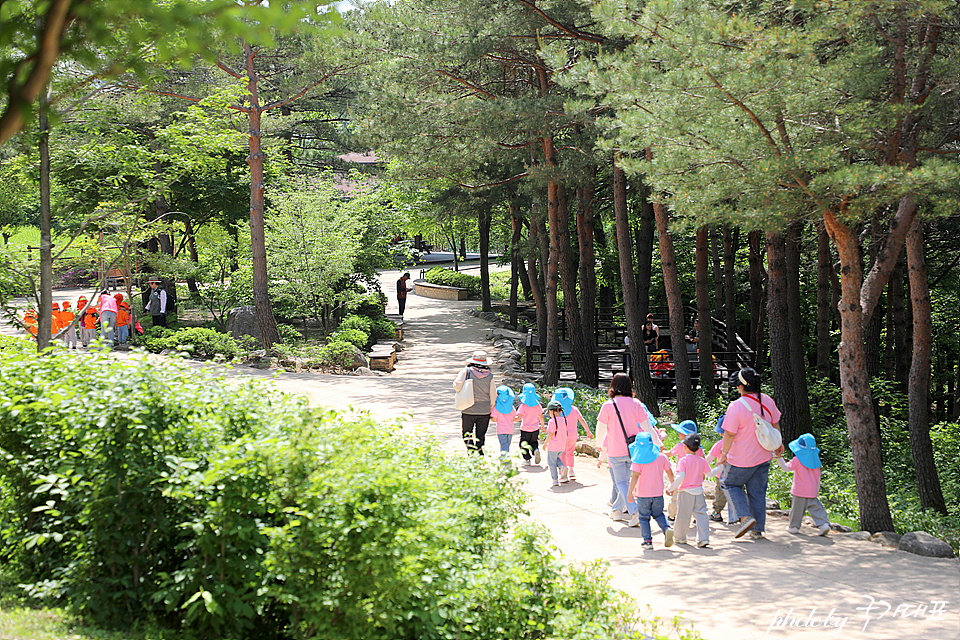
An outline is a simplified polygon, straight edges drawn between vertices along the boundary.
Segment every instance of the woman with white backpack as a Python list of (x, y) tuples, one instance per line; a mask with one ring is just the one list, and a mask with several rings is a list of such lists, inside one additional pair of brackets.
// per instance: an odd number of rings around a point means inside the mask
[(738, 389), (740, 397), (729, 404), (723, 423), (724, 432), (718, 464), (727, 466), (721, 477), (721, 486), (727, 493), (733, 505), (735, 513), (741, 516), (735, 537), (740, 538), (749, 532), (752, 539), (760, 539), (765, 528), (766, 498), (770, 463), (773, 456), (782, 454), (783, 448), (779, 430), (780, 412), (772, 398), (760, 391), (760, 376), (753, 368), (746, 368), (730, 375), (729, 385)]

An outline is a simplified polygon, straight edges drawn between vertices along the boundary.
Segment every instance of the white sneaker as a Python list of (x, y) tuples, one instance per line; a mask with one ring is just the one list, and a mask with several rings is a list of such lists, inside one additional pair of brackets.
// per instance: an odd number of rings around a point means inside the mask
[(609, 514), (612, 520), (617, 521), (629, 521), (630, 517), (628, 513), (620, 510), (613, 509)]
[(567, 468), (566, 467), (561, 471), (559, 481), (562, 483), (567, 483), (569, 480), (569, 472)]
[(541, 463), (541, 454), (539, 449), (537, 449), (534, 454), (534, 463), (538, 465)]
[(664, 544), (665, 547), (671, 547), (674, 542), (674, 530), (671, 528), (667, 528), (664, 532), (665, 541)]
[(633, 527), (639, 527), (640, 517), (638, 512), (631, 517), (629, 521), (628, 526)]
[(794, 527), (788, 526), (787, 528), (786, 526), (786, 531), (792, 534), (798, 534), (800, 533), (800, 529), (796, 527)]
[(759, 531), (755, 530), (751, 530), (750, 532), (749, 530), (749, 538), (752, 540), (758, 540), (763, 538), (763, 533)]
[(818, 534), (820, 536), (826, 536), (829, 532), (831, 529), (829, 522), (824, 524), (820, 526)]
[(697, 548), (707, 548), (709, 545), (709, 541), (707, 540), (701, 540), (697, 542)]

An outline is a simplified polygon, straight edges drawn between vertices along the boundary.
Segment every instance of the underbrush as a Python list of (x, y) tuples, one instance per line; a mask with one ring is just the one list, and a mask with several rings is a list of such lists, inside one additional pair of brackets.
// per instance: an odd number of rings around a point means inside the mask
[(2, 585), (17, 585), (26, 601), (60, 608), (102, 628), (128, 629), (136, 622), (151, 622), (158, 629), (205, 638), (459, 638), (639, 638), (645, 625), (632, 602), (613, 589), (603, 567), (563, 565), (542, 528), (523, 522), (524, 496), (498, 462), (473, 456), (445, 456), (436, 440), (400, 434), (398, 426), (359, 415), (312, 409), (303, 398), (283, 394), (260, 382), (228, 380), (175, 361), (159, 363), (140, 358), (118, 361), (96, 353), (81, 357), (57, 350), (40, 359), (14, 349), (0, 351), (0, 560)]

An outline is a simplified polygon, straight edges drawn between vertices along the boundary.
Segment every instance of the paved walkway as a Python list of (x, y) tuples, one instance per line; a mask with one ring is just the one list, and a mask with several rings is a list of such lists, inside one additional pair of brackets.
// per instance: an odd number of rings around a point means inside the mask
[[(830, 536), (820, 539), (810, 526), (799, 537), (784, 532), (785, 518), (769, 517), (765, 541), (735, 541), (729, 528), (711, 522), (711, 547), (703, 550), (688, 546), (662, 547), (662, 536), (654, 536), (654, 551), (641, 551), (639, 530), (611, 521), (605, 514), (610, 488), (608, 472), (596, 468), (595, 460), (577, 456), (578, 481), (552, 489), (546, 467), (523, 467), (520, 476), (531, 496), (529, 513), (548, 527), (566, 558), (573, 561), (607, 560), (615, 584), (665, 620), (680, 616), (709, 640), (741, 638), (850, 638), (872, 640), (923, 638), (939, 640), (960, 640), (960, 564), (954, 560), (924, 558), (871, 543)], [(442, 438), (450, 451), (462, 454), (458, 413), (453, 407), (452, 379), (475, 349), (492, 349), (483, 337), (492, 325), (464, 313), (477, 303), (433, 300), (410, 295), (406, 312), (405, 345), (394, 373), (384, 378), (285, 373), (274, 376), (278, 387), (307, 395), (314, 403), (341, 409), (355, 406), (385, 419), (402, 416), (408, 425), (419, 425)], [(392, 292), (399, 272), (383, 273), (384, 291)], [(243, 368), (234, 369), (234, 374), (268, 377), (275, 373)], [(392, 295), (388, 312), (397, 310)]]

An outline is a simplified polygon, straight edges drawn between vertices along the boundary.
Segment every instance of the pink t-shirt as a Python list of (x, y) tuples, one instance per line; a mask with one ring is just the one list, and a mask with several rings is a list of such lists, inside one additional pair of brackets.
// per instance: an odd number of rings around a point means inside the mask
[(539, 418), (543, 413), (543, 408), (539, 403), (533, 406), (528, 406), (523, 404), (517, 409), (517, 413), (521, 416), (521, 431), (535, 431), (539, 430)]
[(660, 453), (654, 461), (648, 464), (642, 465), (635, 463), (631, 464), (631, 470), (638, 473), (639, 475), (635, 488), (634, 495), (641, 498), (656, 497), (662, 497), (664, 493), (663, 473), (672, 468), (666, 455)]
[[(666, 453), (667, 456), (681, 458), (688, 454), (683, 443), (681, 442), (677, 444)], [(705, 457), (702, 447), (697, 450), (695, 455), (705, 460)]]
[(101, 314), (105, 311), (111, 311), (117, 314), (118, 310), (118, 304), (115, 298), (112, 296), (106, 295), (108, 296), (101, 296), (99, 300), (99, 311)]
[(692, 488), (702, 487), (705, 475), (710, 472), (710, 467), (704, 458), (699, 457), (695, 455), (687, 454), (680, 459), (676, 470), (678, 474), (682, 472), (685, 476), (679, 487), (680, 491)]
[(718, 459), (722, 451), (722, 439), (714, 444), (709, 452), (709, 456), (714, 460)]
[[(649, 422), (647, 414), (639, 400), (624, 396), (619, 396), (603, 404), (597, 418), (597, 422), (606, 424), (606, 434), (602, 446), (608, 457), (621, 457), (629, 455), (623, 431), (628, 435), (636, 435), (641, 428), (650, 433), (655, 444), (661, 444), (659, 435)], [(621, 427), (617, 412), (613, 405), (614, 401), (623, 421), (623, 430)]]
[(491, 417), (496, 421), (497, 429), (497, 434), (513, 434), (514, 430), (514, 419), (518, 413), (516, 409), (506, 414), (500, 412), (495, 408), (491, 410)]
[[(740, 398), (729, 404), (723, 424), (724, 431), (734, 434), (733, 443), (727, 455), (727, 462), (733, 466), (744, 468), (753, 467), (770, 461), (772, 457), (772, 452), (765, 449), (760, 445), (755, 434), (756, 429), (753, 418), (754, 412), (761, 415), (761, 408), (753, 395), (742, 402)], [(764, 409), (762, 416), (772, 424), (778, 423), (781, 417), (781, 413), (771, 397), (761, 393), (761, 399)]]
[(802, 464), (796, 456), (787, 463), (787, 467), (793, 472), (793, 478), (791, 490), (791, 494), (797, 497), (806, 498), (814, 498), (818, 497), (821, 472), (821, 468), (813, 469), (809, 469)]
[(578, 421), (582, 419), (582, 415), (578, 408), (572, 407), (570, 412), (567, 416), (567, 433), (568, 441), (571, 437), (575, 442), (578, 437)]
[(567, 429), (563, 418), (551, 418), (547, 424), (547, 434), (551, 437), (545, 448), (548, 451), (552, 451), (563, 452), (565, 448), (567, 437)]

